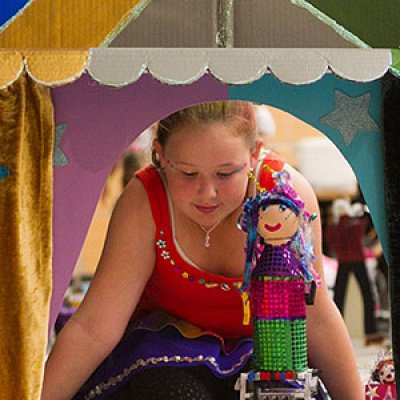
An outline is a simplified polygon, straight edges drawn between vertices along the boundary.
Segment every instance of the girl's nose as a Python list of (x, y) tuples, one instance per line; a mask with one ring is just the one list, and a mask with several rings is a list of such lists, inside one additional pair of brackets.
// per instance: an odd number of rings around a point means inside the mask
[(205, 199), (212, 199), (216, 198), (218, 193), (217, 186), (213, 180), (209, 178), (203, 178), (199, 179), (198, 194), (200, 195)]

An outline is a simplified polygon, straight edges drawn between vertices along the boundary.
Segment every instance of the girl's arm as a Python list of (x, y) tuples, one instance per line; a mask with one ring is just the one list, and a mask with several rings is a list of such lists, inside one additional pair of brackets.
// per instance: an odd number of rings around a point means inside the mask
[(138, 179), (132, 179), (117, 203), (112, 216), (103, 252), (91, 286), (80, 307), (62, 330), (56, 341), (46, 365), (42, 400), (68, 400), (72, 397), (106, 356), (111, 352), (122, 336), (154, 267), (155, 257), (154, 246), (155, 228), (145, 190)]
[(322, 287), (318, 288), (314, 305), (307, 308), (307, 326), (309, 357), (312, 367), (319, 369), (323, 380), (326, 385), (331, 396), (335, 400), (361, 400), (365, 398), (359, 372), (356, 365), (356, 361), (350, 338), (341, 315), (329, 295), (324, 280), (322, 261), (321, 228), (320, 214), (317, 200), (314, 191), (304, 177), (292, 168), (288, 168), (294, 184), (295, 189), (305, 203), (305, 209), (311, 213), (317, 213), (318, 217), (312, 223), (313, 228), (316, 260), (313, 265), (323, 281)]

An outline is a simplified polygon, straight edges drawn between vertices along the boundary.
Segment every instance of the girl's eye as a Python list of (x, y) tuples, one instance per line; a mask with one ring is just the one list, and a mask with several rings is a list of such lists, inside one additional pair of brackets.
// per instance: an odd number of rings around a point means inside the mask
[(237, 171), (232, 171), (234, 172), (217, 172), (216, 174), (218, 178), (223, 178), (221, 179), (226, 178), (231, 176)]
[(197, 176), (197, 172), (189, 172), (181, 171), (181, 172), (184, 176), (185, 177), (189, 178), (193, 178)]
[(279, 206), (279, 210), (282, 212), (286, 211), (287, 207), (287, 206), (282, 204)]
[(217, 172), (216, 175), (217, 177), (222, 179), (231, 177), (232, 176), (238, 173), (244, 169), (245, 165), (244, 165), (228, 172)]
[(217, 172), (216, 175), (217, 177), (222, 179), (231, 177), (241, 171), (244, 168), (240, 168), (229, 172)]

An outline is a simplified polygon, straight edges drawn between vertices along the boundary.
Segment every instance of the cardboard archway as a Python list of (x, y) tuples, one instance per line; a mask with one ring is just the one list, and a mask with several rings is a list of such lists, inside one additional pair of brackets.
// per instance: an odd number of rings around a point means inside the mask
[[(24, 71), (42, 85), (51, 87), (55, 114), (56, 131), (54, 154), (60, 158), (54, 162), (53, 289), (50, 324), (53, 323), (59, 310), (96, 204), (107, 175), (116, 158), (135, 137), (152, 123), (178, 109), (200, 102), (230, 99), (239, 99), (272, 105), (290, 112), (322, 131), (334, 142), (351, 164), (361, 184), (376, 227), (390, 262), (391, 272), (392, 316), (397, 315), (400, 304), (396, 299), (396, 290), (400, 285), (398, 240), (396, 233), (398, 218), (395, 207), (399, 200), (396, 165), (393, 143), (398, 143), (398, 111), (399, 91), (397, 79), (389, 73), (392, 57), (390, 50), (357, 50), (299, 49), (295, 50), (241, 49), (175, 49), (143, 49), (102, 49), (104, 50), (36, 52), (23, 53), (3, 52), (5, 69), (0, 84), (5, 88), (15, 82)], [(398, 343), (395, 335), (393, 341), (395, 362), (398, 356)], [(383, 81), (388, 81), (391, 88), (383, 90)], [(393, 332), (399, 323), (393, 317)], [(50, 62), (61, 68), (48, 69)]]
[[(68, 166), (55, 167), (54, 214), (54, 286), (52, 322), (59, 308), (104, 181), (116, 158), (137, 135), (157, 120), (181, 108), (200, 102), (230, 99), (240, 99), (275, 106), (291, 113), (323, 132), (337, 145), (354, 169), (372, 213), (373, 219), (385, 248), (387, 248), (386, 219), (384, 201), (384, 172), (382, 146), (381, 78), (388, 70), (391, 54), (387, 51), (338, 50), (331, 51), (301, 51), (295, 52), (282, 51), (208, 50), (179, 50), (181, 68), (176, 68), (173, 55), (169, 50), (111, 50), (93, 50), (90, 55), (85, 75), (71, 84), (53, 89), (53, 98), (55, 106), (56, 125), (65, 125), (61, 146), (68, 160)], [(329, 114), (334, 119), (335, 112), (344, 111), (343, 106), (350, 112), (337, 118), (336, 122), (329, 123)], [(351, 125), (358, 114), (363, 113), (358, 126), (352, 126), (347, 133), (344, 125)], [(358, 58), (359, 65), (365, 62), (368, 67), (356, 68), (353, 57)], [(70, 190), (74, 181), (74, 191)]]

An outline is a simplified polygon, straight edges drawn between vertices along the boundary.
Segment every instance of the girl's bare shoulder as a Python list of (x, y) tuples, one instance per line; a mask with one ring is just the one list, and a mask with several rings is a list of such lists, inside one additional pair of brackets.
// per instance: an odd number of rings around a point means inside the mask
[(152, 216), (151, 208), (145, 187), (139, 179), (135, 177), (133, 177), (125, 188), (117, 202), (113, 214), (113, 218), (121, 220), (128, 224), (134, 223), (136, 227), (150, 228), (150, 231), (155, 228)]
[(290, 165), (286, 164), (285, 169), (289, 172), (291, 179), (293, 187), (305, 203), (306, 205), (306, 209), (310, 212), (314, 212), (318, 210), (318, 203), (316, 195), (314, 190), (311, 185), (305, 177), (296, 169)]

